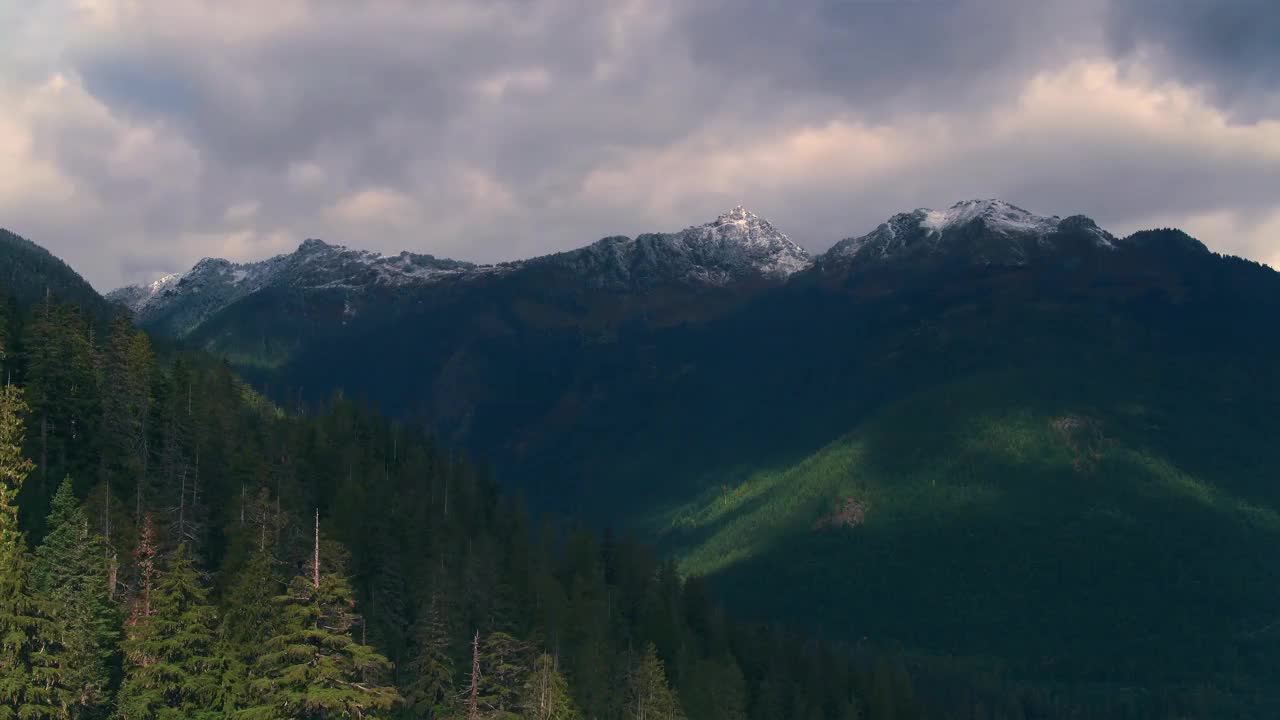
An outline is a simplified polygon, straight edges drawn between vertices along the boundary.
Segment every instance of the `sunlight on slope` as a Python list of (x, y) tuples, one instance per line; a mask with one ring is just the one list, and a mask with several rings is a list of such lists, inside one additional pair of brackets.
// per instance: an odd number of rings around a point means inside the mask
[[(757, 471), (736, 483), (718, 483), (695, 500), (669, 511), (661, 521), (685, 573), (709, 575), (775, 550), (779, 545), (811, 533), (843, 533), (854, 544), (859, 534), (899, 532), (960, 522), (1003, 524), (1016, 518), (1018, 523), (1102, 522), (1122, 526), (1150, 508), (1133, 505), (1135, 496), (1164, 501), (1188, 501), (1266, 530), (1280, 530), (1280, 515), (1272, 509), (1240, 499), (1187, 472), (1139, 442), (1111, 436), (1106, 422), (1069, 407), (999, 407), (1003, 402), (985, 393), (993, 379), (975, 379), (899, 402), (796, 465)], [(849, 498), (867, 510), (859, 528), (818, 529), (814, 525)]]
[[(952, 455), (906, 455), (884, 459), (873, 458), (869, 450), (875, 430), (857, 432), (839, 440), (789, 470), (759, 472), (733, 489), (720, 489), (672, 514), (669, 526), (676, 535), (708, 533), (706, 539), (680, 554), (684, 571), (696, 574), (709, 574), (751, 557), (788, 533), (811, 532), (813, 524), (845, 497), (853, 498), (867, 507), (867, 529), (912, 518), (942, 521), (951, 514), (981, 513), (1001, 496), (1002, 489), (984, 475), (982, 457), (998, 454), (1008, 462), (1033, 462), (1036, 449), (1030, 419), (983, 417), (974, 420), (958, 435), (965, 448)], [(911, 465), (909, 472), (897, 473), (898, 464)]]
[(1145, 471), (1145, 476), (1157, 479), (1152, 490), (1154, 494), (1169, 495), (1193, 501), (1210, 509), (1267, 530), (1280, 531), (1280, 514), (1270, 508), (1235, 497), (1192, 475), (1182, 471), (1167, 460), (1142, 451), (1124, 449), (1119, 451), (1121, 460)]

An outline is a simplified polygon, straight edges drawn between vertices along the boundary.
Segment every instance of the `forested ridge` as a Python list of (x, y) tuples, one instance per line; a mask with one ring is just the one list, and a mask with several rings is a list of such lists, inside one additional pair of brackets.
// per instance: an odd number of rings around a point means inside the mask
[(0, 322), (4, 382), (0, 411), (0, 718), (644, 718), (736, 719), (1201, 717), (1222, 698), (1142, 691), (1093, 697), (1076, 689), (1022, 688), (963, 660), (913, 657), (865, 643), (850, 647), (727, 618), (701, 579), (680, 577), (674, 564), (637, 542), (562, 520), (529, 517), (518, 500), (502, 494), (485, 469), (416, 428), (395, 422), (337, 391), (322, 409), (286, 411), (255, 393), (224, 365), (198, 353), (158, 352), (125, 314), (104, 324), (48, 292), (35, 303), (6, 302)]
[(291, 415), (259, 398), (222, 365), (193, 354), (158, 357), (124, 314), (103, 334), (75, 307), (49, 297), (28, 308), (9, 304), (2, 333), (5, 386), (0, 398), (0, 716), (23, 718), (605, 718), (854, 718), (880, 703), (908, 707), (906, 671), (901, 665), (858, 665), (848, 650), (730, 623), (697, 580), (685, 581), (643, 546), (562, 523), (533, 520), (478, 467), (413, 428), (392, 423), (338, 393), (321, 413)]

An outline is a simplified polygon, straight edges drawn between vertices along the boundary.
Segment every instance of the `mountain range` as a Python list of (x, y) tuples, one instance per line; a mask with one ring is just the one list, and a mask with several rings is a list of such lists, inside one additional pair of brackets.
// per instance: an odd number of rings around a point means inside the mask
[(142, 324), (161, 328), (170, 335), (186, 336), (236, 302), (259, 291), (286, 287), (298, 290), (341, 290), (356, 294), (382, 288), (420, 288), (440, 284), (473, 281), (506, 275), (543, 276), (574, 288), (637, 291), (664, 286), (719, 288), (740, 284), (779, 283), (812, 268), (854, 267), (861, 269), (888, 261), (993, 263), (1014, 266), (1075, 256), (1089, 248), (1116, 251), (1118, 240), (1085, 217), (1043, 217), (998, 200), (970, 200), (941, 211), (923, 209), (897, 214), (868, 234), (839, 241), (829, 251), (815, 258), (766, 220), (739, 206), (708, 223), (678, 232), (608, 237), (576, 250), (521, 261), (483, 265), (405, 252), (389, 257), (308, 239), (293, 253), (258, 262), (238, 264), (208, 257), (187, 272), (165, 276), (150, 284), (123, 287), (106, 296), (132, 309)]
[(707, 575), (742, 616), (813, 627), (833, 636), (899, 644), (915, 652), (965, 657), (990, 671), (1081, 687), (1189, 687), (1209, 677), (1273, 699), (1280, 662), (1280, 573), (1270, 550), (1280, 538), (1280, 377), (1279, 274), (1258, 263), (1216, 254), (1180, 230), (1156, 229), (1119, 238), (1084, 216), (1042, 216), (994, 199), (905, 212), (814, 257), (742, 207), (678, 233), (606, 238), (574, 251), (497, 265), (479, 265), (405, 253), (387, 257), (308, 240), (294, 253), (247, 265), (206, 259), (186, 273), (108, 296), (132, 309), (142, 327), (216, 353), (281, 405), (304, 408), (341, 388), (492, 462), (500, 480), (543, 510), (576, 514), (656, 540), (677, 555), (685, 572)]

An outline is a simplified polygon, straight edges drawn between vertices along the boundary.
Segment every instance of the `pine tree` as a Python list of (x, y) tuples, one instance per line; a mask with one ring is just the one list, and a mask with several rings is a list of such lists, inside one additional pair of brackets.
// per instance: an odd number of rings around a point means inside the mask
[(44, 678), (38, 679), (32, 675), (31, 656), (49, 636), (49, 625), (38, 613), (36, 601), (28, 586), (29, 561), (23, 536), (18, 529), (16, 496), (35, 465), (22, 454), (26, 430), (22, 419), (26, 409), (21, 390), (7, 384), (0, 392), (0, 719), (57, 717), (56, 699), (51, 691), (54, 682)]
[(109, 595), (105, 550), (100, 538), (89, 529), (88, 519), (73, 492), (71, 479), (66, 478), (54, 498), (48, 524), (49, 532), (36, 552), (32, 573), (32, 586), (51, 620), (55, 642), (44, 649), (40, 661), (49, 672), (49, 680), (56, 697), (56, 706), (67, 708), (68, 718), (91, 717), (107, 705), (112, 660), (119, 635), (117, 614)]
[(192, 436), (194, 420), (189, 392), (190, 370), (180, 358), (157, 383), (152, 415), (156, 437), (153, 467), (146, 490), (149, 508), (164, 513), (169, 536), (174, 543), (185, 542), (191, 547), (198, 547), (202, 537), (201, 509), (198, 505), (198, 472)]
[(520, 704), (520, 694), (526, 670), (524, 660), (527, 650), (523, 643), (506, 632), (493, 632), (484, 636), (479, 645), (479, 679), (476, 685), (476, 702), (482, 713), (482, 717), (494, 719), (513, 717)]
[(44, 519), (53, 480), (69, 473), (87, 476), (93, 468), (92, 447), (87, 430), (96, 424), (98, 384), (88, 326), (76, 308), (57, 303), (47, 296), (25, 329), (24, 346), (26, 365), (25, 397), (29, 406), (38, 470), (33, 478), (35, 482), (26, 494), (24, 509), (30, 527), (38, 527)]
[(636, 667), (633, 671), (628, 684), (628, 702), (625, 716), (631, 720), (684, 720), (685, 716), (676, 693), (668, 685), (662, 661), (658, 658), (656, 649), (653, 644), (649, 644)]
[(428, 604), (415, 624), (410, 662), (406, 666), (408, 680), (404, 687), (405, 707), (412, 717), (431, 720), (448, 715), (452, 708), (454, 696), (454, 664), (448, 652), (450, 635), (445, 615), (443, 591), (437, 589), (432, 594)]
[(264, 643), (264, 650), (255, 663), (252, 689), (255, 699), (252, 706), (236, 714), (244, 720), (274, 720), (278, 718), (300, 718), (308, 720), (326, 720), (330, 718), (385, 718), (400, 699), (396, 690), (382, 682), (391, 664), (372, 648), (355, 641), (351, 632), (361, 619), (353, 612), (354, 595), (348, 582), (338, 573), (322, 573), (317, 519), (317, 532), (310, 574), (293, 578), (286, 594), (276, 599), (278, 607), (277, 632)]
[[(365, 619), (368, 624), (370, 642), (383, 649), (390, 659), (397, 664), (403, 662), (407, 640), (410, 636), (408, 604), (409, 592), (400, 553), (401, 545), (383, 525), (374, 527), (370, 551), (378, 564), (369, 583), (367, 606), (370, 610)], [(395, 507), (394, 501), (387, 500), (386, 507)]]
[(227, 591), (217, 654), (222, 663), (219, 685), (219, 706), (229, 713), (250, 706), (254, 698), (250, 685), (250, 675), (262, 652), (262, 640), (273, 636), (276, 630), (277, 611), (274, 602), (281, 588), (273, 569), (273, 560), (269, 550), (258, 550), (252, 554)]
[(151, 420), (154, 361), (147, 336), (135, 329), (127, 315), (119, 315), (113, 321), (104, 359), (102, 438), (102, 465), (122, 498), (132, 496), (135, 519), (140, 524), (146, 508), (146, 495), (150, 456), (149, 429)]
[(521, 698), (521, 717), (525, 720), (578, 720), (580, 716), (573, 703), (566, 680), (558, 670), (554, 657), (544, 653), (535, 660), (525, 682)]
[(573, 619), (564, 630), (565, 645), (570, 661), (566, 663), (573, 681), (575, 692), (583, 712), (591, 716), (607, 715), (611, 685), (609, 635), (609, 589), (606, 584), (595, 539), (581, 531), (571, 538), (567, 552), (574, 567), (569, 586), (569, 617)]
[[(213, 720), (222, 716), (213, 707), (217, 694), (217, 659), (214, 653), (216, 615), (185, 546), (179, 545), (165, 571), (153, 571), (148, 568), (149, 559), (144, 556), (144, 584), (127, 625), (123, 647), (125, 658), (125, 679), (119, 694), (116, 713), (119, 720)], [(150, 533), (144, 533), (144, 542), (153, 542)]]
[(731, 657), (701, 659), (694, 663), (681, 695), (688, 712), (695, 717), (711, 720), (746, 720), (746, 686), (741, 670)]
[[(5, 296), (3, 292), (0, 292), (0, 372), (6, 370), (7, 354), (9, 343), (9, 333), (10, 327), (8, 315), (8, 303), (4, 302)], [(7, 378), (0, 376), (0, 382), (7, 382)]]

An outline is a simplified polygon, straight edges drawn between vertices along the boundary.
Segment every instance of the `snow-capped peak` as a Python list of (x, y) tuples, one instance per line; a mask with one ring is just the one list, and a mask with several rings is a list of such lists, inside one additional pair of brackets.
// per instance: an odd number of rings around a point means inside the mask
[(675, 233), (645, 233), (633, 238), (618, 236), (605, 237), (589, 246), (528, 261), (527, 266), (533, 268), (551, 267), (578, 275), (589, 287), (644, 288), (672, 283), (719, 287), (737, 282), (763, 279), (780, 281), (812, 265), (812, 257), (766, 220), (739, 205), (704, 224), (691, 226)]
[(710, 224), (715, 225), (721, 225), (730, 223), (740, 225), (745, 225), (754, 222), (765, 222), (758, 216), (739, 204), (730, 210), (721, 214)]
[(125, 304), (145, 323), (162, 317), (170, 332), (180, 337), (223, 308), (266, 287), (283, 287), (346, 292), (359, 294), (376, 287), (396, 287), (426, 284), (449, 278), (505, 271), (503, 266), (485, 266), (405, 252), (389, 257), (374, 252), (350, 249), (315, 239), (307, 239), (293, 252), (256, 262), (238, 263), (216, 258), (203, 258), (185, 273), (166, 276), (151, 284), (125, 287), (108, 294), (108, 299)]
[(182, 273), (173, 273), (165, 275), (150, 283), (141, 284), (118, 289), (108, 294), (108, 299), (121, 303), (137, 315), (155, 296), (163, 292), (182, 278)]
[(332, 245), (322, 240), (313, 238), (308, 238), (303, 241), (297, 249), (297, 253), (306, 253), (319, 252), (336, 249), (346, 250), (341, 246)]
[(1056, 238), (1068, 234), (1082, 235), (1087, 243), (1106, 250), (1114, 248), (1115, 238), (1082, 215), (1064, 219), (1056, 215), (1044, 217), (999, 199), (975, 199), (958, 202), (944, 210), (919, 208), (911, 212), (896, 214), (869, 234), (840, 241), (825, 254), (825, 260), (872, 260), (894, 256), (904, 252), (936, 254), (967, 254), (971, 261), (1022, 264), (1038, 253), (1052, 249)]
[(996, 199), (977, 199), (958, 202), (946, 210), (941, 211), (921, 208), (915, 212), (924, 214), (920, 224), (932, 232), (940, 234), (949, 228), (981, 220), (989, 229), (997, 231), (1048, 232), (1056, 228), (1059, 220), (1058, 216), (1045, 217), (1037, 215), (1009, 203)]
[(182, 273), (172, 273), (163, 276), (150, 284), (148, 287), (150, 291), (154, 293), (175, 282), (181, 277)]
[(793, 242), (783, 233), (779, 231), (767, 220), (746, 209), (743, 205), (738, 205), (709, 223), (689, 228), (680, 234), (687, 242), (700, 243), (712, 243), (723, 247), (725, 251), (732, 253), (734, 248), (740, 248), (745, 255), (743, 259), (758, 273), (767, 277), (784, 278), (811, 265), (813, 260), (808, 252)]
[(771, 223), (745, 208), (741, 205), (737, 205), (732, 209), (719, 215), (715, 220), (700, 227), (719, 229), (722, 233), (733, 234), (750, 235), (751, 230), (756, 229), (758, 233), (786, 238), (784, 234), (776, 230)]

